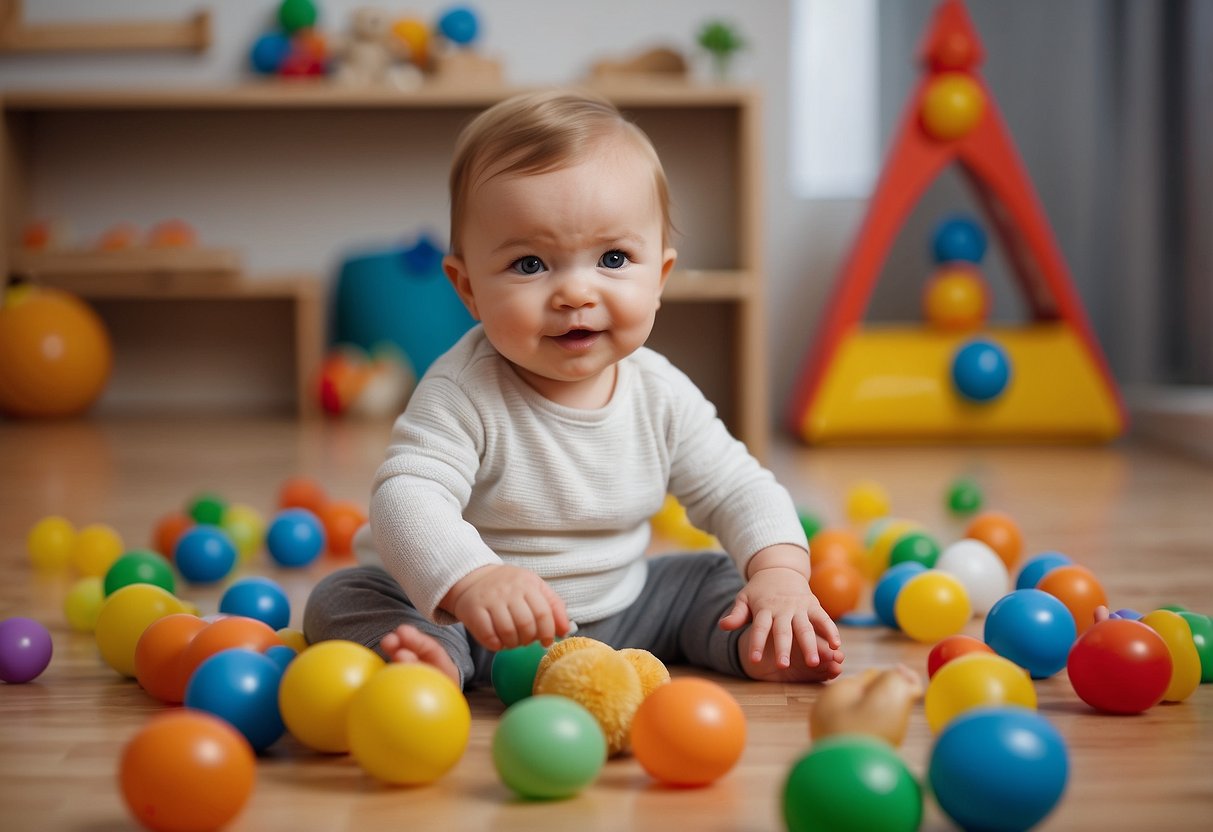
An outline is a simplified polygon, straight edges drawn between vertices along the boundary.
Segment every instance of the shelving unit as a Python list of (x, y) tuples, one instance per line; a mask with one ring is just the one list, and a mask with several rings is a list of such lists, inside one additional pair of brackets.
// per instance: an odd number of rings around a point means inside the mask
[[(362, 133), (380, 129), (413, 136), (411, 164), (420, 177), (445, 174), (451, 144), (444, 136), (478, 111), (520, 90), (506, 87), (476, 88), (430, 86), (407, 92), (391, 90), (352, 91), (317, 82), (250, 84), (227, 88), (7, 91), (0, 100), (0, 176), (4, 177), (0, 208), (6, 245), (0, 255), (5, 274), (22, 273), (112, 304), (124, 301), (293, 299), (295, 401), (300, 413), (313, 412), (307, 385), (318, 364), (323, 343), (322, 279), (296, 276), (284, 281), (243, 270), (240, 250), (203, 249), (190, 252), (148, 251), (107, 254), (22, 252), (17, 245), (23, 224), (35, 215), (49, 170), (43, 148), (59, 153), (81, 134), (96, 131), (110, 147), (115, 141), (108, 131), (137, 131), (154, 158), (157, 141), (165, 154), (181, 153), (172, 143), (195, 141), (207, 184), (226, 177), (234, 188), (250, 188), (246, 173), (222, 169), (210, 147), (233, 137), (280, 136), (283, 130), (323, 131), (344, 120), (370, 119)], [(763, 271), (760, 241), (760, 119), (758, 95), (746, 88), (662, 82), (595, 85), (651, 134), (666, 164), (681, 233), (679, 269), (670, 277), (654, 341), (702, 385), (734, 432), (761, 456), (767, 449), (767, 373), (763, 342)], [(333, 145), (325, 165), (354, 166), (356, 150)], [(266, 164), (259, 193), (284, 189)], [(445, 207), (445, 195), (426, 192), (422, 183), (417, 197)], [(68, 157), (74, 170), (88, 171), (88, 161), (75, 152)], [(174, 182), (178, 197), (188, 214), (189, 190)], [(118, 161), (137, 168), (144, 157), (131, 155)]]

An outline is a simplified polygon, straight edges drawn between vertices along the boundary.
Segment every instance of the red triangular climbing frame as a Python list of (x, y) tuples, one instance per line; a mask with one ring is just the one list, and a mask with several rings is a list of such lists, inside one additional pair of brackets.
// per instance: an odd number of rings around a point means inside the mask
[[(923, 43), (920, 58), (927, 71), (911, 97), (857, 238), (841, 272), (826, 311), (818, 338), (801, 374), (790, 412), (793, 430), (811, 442), (839, 438), (863, 439), (837, 427), (845, 415), (836, 408), (832, 419), (814, 413), (841, 345), (859, 330), (867, 304), (895, 236), (924, 191), (950, 162), (960, 163), (1002, 245), (1036, 322), (1057, 322), (1068, 329), (1094, 376), (1093, 387), (1103, 387), (1108, 411), (1090, 431), (1092, 438), (1109, 438), (1124, 429), (1123, 404), (1026, 171), (1018, 155), (994, 99), (976, 69), (984, 53), (962, 0), (941, 0)], [(984, 94), (984, 111), (970, 131), (957, 138), (943, 139), (930, 135), (919, 116), (928, 87), (942, 72), (965, 72)], [(926, 431), (924, 438), (939, 438), (952, 432), (971, 437), (1016, 434), (996, 427), (983, 433), (977, 426), (988, 416), (979, 409), (948, 408), (947, 423)], [(1047, 423), (1025, 432), (1039, 436), (1049, 433)], [(1061, 431), (1062, 438), (1084, 432), (1071, 427)], [(966, 413), (972, 413), (973, 424), (962, 423)], [(897, 438), (917, 438), (902, 431)], [(952, 413), (960, 413), (962, 422), (955, 422)]]

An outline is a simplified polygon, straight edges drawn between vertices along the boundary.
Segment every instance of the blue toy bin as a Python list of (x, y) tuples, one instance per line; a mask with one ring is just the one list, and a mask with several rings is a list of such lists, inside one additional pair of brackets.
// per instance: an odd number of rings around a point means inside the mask
[(395, 344), (406, 354), (419, 380), (435, 359), (448, 349), (475, 323), (441, 269), (442, 252), (424, 237), (416, 246), (353, 256), (343, 261), (335, 288), (333, 336), (336, 343), (351, 343), (371, 351), (384, 342)]

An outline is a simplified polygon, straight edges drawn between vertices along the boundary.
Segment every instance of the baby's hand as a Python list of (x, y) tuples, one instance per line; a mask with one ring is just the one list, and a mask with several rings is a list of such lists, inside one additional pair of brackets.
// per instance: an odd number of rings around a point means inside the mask
[(458, 581), (444, 599), (442, 606), (454, 615), (483, 646), (494, 651), (522, 646), (537, 640), (549, 647), (557, 637), (566, 635), (570, 627), (563, 601), (545, 581), (529, 570), (507, 565), (493, 565), (479, 568)]
[[(811, 591), (803, 572), (782, 565), (755, 569), (745, 587), (739, 593), (732, 609), (719, 623), (724, 630), (736, 630), (752, 619), (753, 623), (749, 635), (749, 657), (755, 664), (763, 658), (768, 638), (772, 640), (778, 668), (790, 667), (793, 642), (798, 646), (808, 667), (816, 667), (821, 663), (825, 649), (840, 651), (841, 643), (837, 628)], [(825, 658), (839, 661), (840, 652), (827, 653)], [(822, 650), (818, 644), (819, 636), (822, 643)]]

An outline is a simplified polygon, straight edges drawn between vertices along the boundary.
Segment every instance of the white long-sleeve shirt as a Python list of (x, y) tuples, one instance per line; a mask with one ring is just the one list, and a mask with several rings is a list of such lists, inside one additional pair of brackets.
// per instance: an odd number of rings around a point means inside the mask
[(716, 535), (742, 572), (753, 553), (779, 542), (808, 547), (790, 495), (728, 432), (698, 388), (662, 356), (644, 347), (621, 362), (611, 402), (599, 409), (576, 409), (550, 402), (526, 384), (475, 327), (429, 368), (394, 427), (387, 458), (377, 472), (370, 510), (370, 540), (363, 538), (422, 614), (441, 624), (455, 620), (437, 605), (457, 581), (481, 566), (504, 563), (527, 568), (544, 578), (565, 602), (570, 620), (589, 623), (627, 608), (638, 597), (647, 575), (644, 555), (650, 536), (650, 521), (669, 490), (682, 502), (694, 524)]

